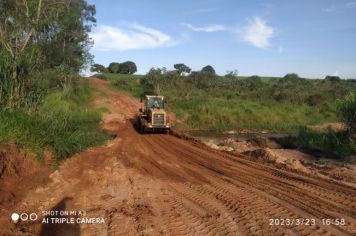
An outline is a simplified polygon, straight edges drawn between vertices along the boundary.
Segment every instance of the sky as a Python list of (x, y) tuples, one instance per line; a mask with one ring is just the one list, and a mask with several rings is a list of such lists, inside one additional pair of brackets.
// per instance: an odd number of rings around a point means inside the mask
[(223, 75), (230, 71), (238, 70), (239, 75), (282, 76), (288, 73), (297, 73), (300, 77), (317, 78), (323, 78), (327, 75), (337, 75), (343, 78), (356, 78), (356, 0), (245, 0), (182, 0), (178, 1), (168, 0), (87, 0), (96, 6), (96, 15), (97, 23), (90, 34), (94, 42), (91, 52), (94, 56), (94, 62), (107, 66), (111, 62), (122, 62), (130, 60), (136, 62), (138, 69), (138, 74), (145, 74), (151, 67), (173, 69), (173, 64), (184, 63), (196, 71), (207, 65), (212, 65), (218, 74)]

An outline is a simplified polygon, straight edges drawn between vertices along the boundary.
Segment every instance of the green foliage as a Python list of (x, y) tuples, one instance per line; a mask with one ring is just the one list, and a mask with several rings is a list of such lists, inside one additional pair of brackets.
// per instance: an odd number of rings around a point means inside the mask
[(215, 75), (216, 73), (215, 74), (215, 69), (210, 65), (208, 65), (204, 67), (201, 69), (201, 72), (211, 75)]
[(15, 144), (36, 154), (40, 157), (46, 147), (53, 150), (55, 155), (58, 160), (65, 158), (73, 154), (84, 150), (89, 147), (103, 143), (109, 136), (98, 130), (98, 126), (101, 116), (98, 110), (89, 109), (86, 105), (90, 95), (90, 92), (86, 81), (80, 80), (76, 86), (68, 87), (61, 91), (54, 92), (46, 96), (43, 103), (37, 112), (31, 113), (21, 110), (16, 110), (12, 111), (6, 110), (0, 110), (0, 142), (7, 144)]
[(313, 131), (305, 128), (300, 128), (297, 137), (296, 142), (300, 147), (313, 152), (323, 152), (326, 156), (334, 158), (344, 158), (348, 156), (356, 153), (356, 141), (350, 138), (347, 132), (338, 132), (334, 131), (322, 132)]
[(109, 64), (108, 68), (109, 72), (114, 73), (119, 73), (120, 67), (120, 63), (114, 62), (113, 62)]
[(108, 71), (106, 67), (100, 64), (93, 64), (90, 69), (91, 72), (104, 73), (108, 72)]
[(47, 70), (58, 67), (71, 68), (67, 73), (78, 73), (91, 58), (88, 50), (91, 44), (88, 34), (95, 20), (94, 16), (95, 12), (95, 6), (87, 4), (85, 0), (71, 1), (64, 1), (48, 0), (20, 1), (4, 0), (0, 2), (0, 63), (1, 67), (0, 72), (0, 94), (1, 106), (9, 109), (18, 108), (27, 104), (32, 91), (31, 85), (35, 84), (36, 78), (31, 75), (35, 74), (41, 78), (41, 73)]
[(127, 61), (120, 64), (120, 69), (118, 73), (123, 74), (135, 74), (133, 73), (137, 72), (137, 67), (135, 63), (131, 61)]
[(341, 119), (349, 126), (351, 133), (355, 133), (356, 131), (356, 92), (350, 92), (349, 94), (342, 99), (338, 100), (338, 111)]
[(45, 148), (52, 148), (57, 158), (61, 159), (104, 141), (108, 136), (95, 129), (100, 121), (100, 112), (86, 108), (86, 103), (89, 97), (88, 85), (77, 74), (92, 60), (88, 50), (92, 43), (88, 34), (96, 21), (94, 17), (95, 13), (95, 5), (90, 5), (84, 0), (68, 1), (46, 0), (25, 0), (21, 1), (3, 0), (0, 3), (0, 126), (0, 142), (6, 144), (15, 144), (32, 151), (40, 156)]
[(133, 74), (137, 72), (137, 67), (135, 63), (131, 61), (127, 61), (122, 63), (114, 62), (110, 63), (108, 67), (108, 72), (122, 74)]
[(179, 64), (174, 64), (174, 67), (177, 71), (179, 75), (182, 75), (184, 73), (189, 74), (191, 72), (191, 68), (190, 68), (183, 63), (177, 63)]

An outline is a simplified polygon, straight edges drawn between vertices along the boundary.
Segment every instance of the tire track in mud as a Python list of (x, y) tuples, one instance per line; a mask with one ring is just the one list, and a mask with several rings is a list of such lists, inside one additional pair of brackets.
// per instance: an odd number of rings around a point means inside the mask
[[(333, 183), (328, 184), (323, 187), (318, 186), (312, 182), (311, 184), (305, 177), (299, 176), (298, 177), (285, 174), (283, 170), (273, 169), (269, 167), (264, 167), (260, 169), (264, 172), (254, 173), (255, 174), (261, 174), (265, 178), (271, 181), (278, 181), (279, 184), (287, 184), (291, 187), (296, 187), (301, 186), (307, 190), (314, 192), (320, 197), (328, 198), (331, 202), (335, 202), (343, 204), (346, 203), (347, 206), (355, 210), (356, 202), (354, 201), (354, 197), (356, 193), (356, 189), (349, 187), (341, 188), (344, 190), (339, 192), (339, 189), (344, 186)], [(193, 152), (189, 149), (179, 148), (181, 149), (176, 151), (184, 150), (188, 150), (191, 155), (195, 155), (197, 157), (202, 157), (201, 153)], [(256, 172), (260, 168), (248, 165), (246, 166), (251, 167), (247, 170), (250, 171), (250, 170)], [(168, 140), (163, 139), (160, 137), (160, 143), (164, 142)], [(244, 160), (239, 160), (239, 163), (242, 162), (241, 164), (245, 165)], [(228, 161), (220, 158), (219, 162)], [(234, 171), (239, 171), (243, 170), (243, 168), (240, 168)], [(205, 155), (208, 156), (212, 154), (208, 153)], [(229, 163), (230, 167), (234, 166)], [(323, 181), (324, 180), (320, 180), (322, 185)], [(235, 159), (237, 157), (230, 157)], [(236, 165), (234, 167), (241, 167)], [(234, 162), (236, 160), (231, 160)]]
[[(350, 232), (354, 232), (355, 217), (354, 203), (349, 198), (355, 196), (353, 191), (348, 190), (349, 195), (345, 195), (345, 193), (338, 193), (333, 190), (329, 191), (313, 186), (315, 185), (302, 184), (303, 188), (299, 188), (294, 182), (300, 180), (300, 178), (285, 178), (281, 180), (277, 177), (268, 173), (261, 176), (254, 170), (246, 170), (236, 169), (230, 166), (227, 168), (240, 174), (236, 177), (236, 173), (231, 174), (227, 170), (223, 173), (214, 171), (216, 175), (222, 174), (231, 177), (236, 181), (246, 184), (254, 183), (253, 187), (266, 192), (273, 196), (279, 196), (279, 198), (289, 202), (318, 218), (345, 218), (348, 223), (347, 227), (344, 227)], [(201, 152), (197, 153), (188, 148), (185, 149), (177, 145), (177, 142), (171, 142), (175, 144), (170, 146), (173, 152), (180, 155), (180, 157), (188, 156), (188, 158), (195, 157), (194, 160), (197, 161), (198, 157), (202, 157)], [(157, 136), (158, 141), (156, 142), (163, 148), (168, 139)], [(203, 166), (210, 170), (214, 168), (207, 163), (200, 161), (198, 161), (197, 165)], [(335, 204), (335, 199), (334, 194), (338, 197), (336, 202), (339, 204)], [(346, 233), (343, 228), (339, 233)], [(327, 202), (322, 198), (328, 198)], [(204, 158), (208, 158), (209, 154)], [(275, 170), (275, 172), (279, 172), (279, 170)]]

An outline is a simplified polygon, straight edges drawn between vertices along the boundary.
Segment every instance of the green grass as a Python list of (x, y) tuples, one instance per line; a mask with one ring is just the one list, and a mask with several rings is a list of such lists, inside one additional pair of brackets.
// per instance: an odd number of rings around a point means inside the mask
[(101, 118), (101, 111), (87, 108), (87, 103), (90, 96), (90, 91), (87, 82), (82, 80), (79, 85), (50, 93), (44, 99), (43, 103), (36, 113), (31, 113), (21, 110), (10, 111), (6, 110), (0, 110), (0, 143), (13, 144), (30, 151), (41, 157), (45, 148), (53, 150), (55, 157), (59, 160), (63, 159), (73, 154), (84, 150), (89, 147), (101, 144), (108, 139), (108, 135), (98, 129), (98, 125)]

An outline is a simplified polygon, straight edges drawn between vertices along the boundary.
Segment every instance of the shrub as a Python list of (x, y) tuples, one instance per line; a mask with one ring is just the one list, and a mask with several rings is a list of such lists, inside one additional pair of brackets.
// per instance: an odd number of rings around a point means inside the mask
[(304, 148), (311, 151), (322, 151), (328, 157), (339, 158), (343, 158), (355, 153), (355, 144), (353, 140), (349, 138), (347, 132), (336, 132), (331, 130), (327, 132), (318, 132), (310, 130), (306, 128), (300, 128), (299, 133), (298, 131), (297, 141), (300, 147)]
[(350, 92), (345, 98), (338, 100), (338, 109), (339, 115), (344, 122), (349, 126), (351, 133), (355, 133), (356, 129), (356, 93), (354, 92)]

